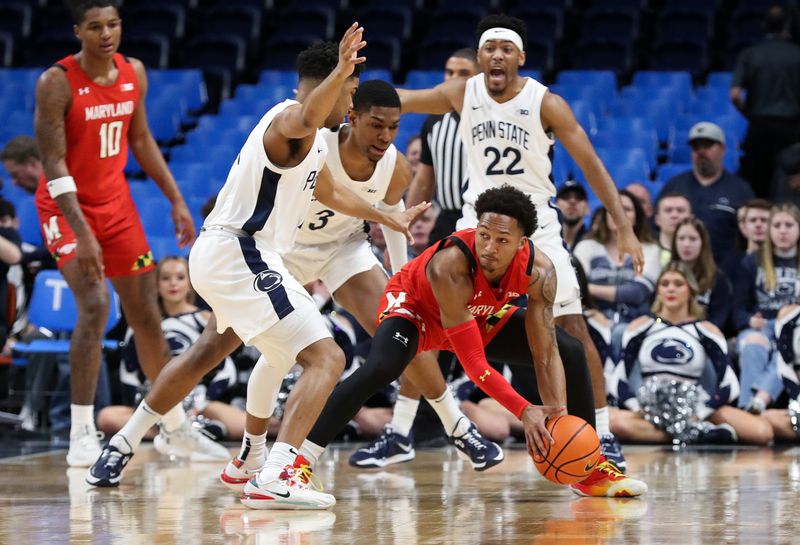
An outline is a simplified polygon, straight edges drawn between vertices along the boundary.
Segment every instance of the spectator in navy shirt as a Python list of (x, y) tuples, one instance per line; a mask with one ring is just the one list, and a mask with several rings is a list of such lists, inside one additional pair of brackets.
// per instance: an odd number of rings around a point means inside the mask
[(762, 412), (784, 389), (777, 370), (775, 356), (771, 354), (775, 338), (774, 323), (779, 311), (785, 306), (800, 303), (800, 287), (798, 283), (798, 266), (800, 239), (800, 209), (790, 202), (772, 206), (769, 222), (769, 233), (762, 249), (747, 255), (742, 260), (733, 296), (733, 312), (734, 324), (740, 333), (737, 340), (741, 369), (739, 406), (757, 413)]
[(559, 189), (556, 196), (556, 205), (561, 213), (562, 235), (571, 253), (585, 235), (587, 231), (585, 222), (589, 213), (588, 197), (586, 189), (576, 181), (568, 180)]
[(688, 142), (692, 149), (692, 170), (675, 176), (668, 181), (662, 190), (662, 194), (677, 192), (685, 194), (691, 203), (695, 215), (702, 220), (709, 232), (715, 261), (731, 277), (739, 261), (740, 251), (737, 244), (737, 221), (736, 210), (748, 200), (754, 197), (752, 189), (745, 180), (725, 170), (722, 165), (725, 152), (725, 134), (718, 125), (708, 122), (702, 122), (693, 126), (689, 133)]

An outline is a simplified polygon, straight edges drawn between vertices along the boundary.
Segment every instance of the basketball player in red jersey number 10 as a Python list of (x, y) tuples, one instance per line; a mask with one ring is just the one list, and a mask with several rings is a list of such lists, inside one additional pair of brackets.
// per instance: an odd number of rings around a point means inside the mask
[[(35, 129), (44, 167), (44, 179), (40, 180), (35, 201), (44, 238), (77, 301), (78, 319), (71, 339), (70, 358), (72, 402), (70, 444), (67, 460), (70, 466), (89, 466), (101, 452), (94, 421), (93, 404), (101, 359), (101, 343), (110, 301), (105, 279), (108, 275), (119, 297), (129, 324), (135, 332), (137, 353), (148, 379), (154, 380), (170, 354), (161, 330), (156, 296), (153, 259), (124, 175), (129, 145), (142, 168), (159, 186), (172, 205), (172, 216), (180, 246), (186, 246), (194, 239), (195, 230), (190, 213), (148, 127), (144, 103), (148, 85), (143, 63), (118, 53), (121, 37), (121, 18), (113, 0), (85, 0), (72, 3), (74, 30), (82, 49), (58, 61), (41, 75), (36, 86)], [(184, 441), (190, 432), (182, 410), (163, 420), (165, 433), (182, 431)], [(196, 449), (225, 450), (213, 443), (205, 442)]]

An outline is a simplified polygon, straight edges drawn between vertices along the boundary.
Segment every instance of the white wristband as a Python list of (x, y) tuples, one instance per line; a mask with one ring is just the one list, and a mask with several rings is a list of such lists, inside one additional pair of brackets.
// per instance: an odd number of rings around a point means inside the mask
[(73, 176), (64, 176), (47, 182), (47, 185), (50, 196), (54, 199), (58, 196), (66, 193), (77, 192), (77, 188)]

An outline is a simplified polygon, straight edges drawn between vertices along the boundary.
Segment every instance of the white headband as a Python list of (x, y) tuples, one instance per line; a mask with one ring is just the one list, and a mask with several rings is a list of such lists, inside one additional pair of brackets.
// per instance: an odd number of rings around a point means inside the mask
[(500, 27), (495, 27), (486, 30), (481, 36), (479, 40), (479, 48), (483, 47), (486, 42), (490, 40), (500, 40), (512, 42), (522, 53), (524, 49), (521, 36), (511, 29)]

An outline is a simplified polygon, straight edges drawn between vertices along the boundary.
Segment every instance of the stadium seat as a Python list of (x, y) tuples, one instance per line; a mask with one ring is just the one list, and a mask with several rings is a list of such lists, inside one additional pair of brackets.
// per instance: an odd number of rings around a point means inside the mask
[(319, 40), (319, 37), (312, 34), (276, 36), (268, 41), (266, 47), (262, 50), (260, 66), (269, 68), (273, 71), (291, 71), (293, 80), (296, 82), (296, 76), (294, 72), (296, 63), (297, 55), (310, 45)]
[(30, 34), (31, 30), (32, 12), (31, 6), (16, 2), (14, 3), (0, 3), (0, 32), (8, 33), (15, 37), (27, 38)]
[(529, 67), (545, 73), (550, 73), (554, 68), (555, 61), (554, 54), (554, 45), (546, 39), (539, 41), (529, 38), (526, 52), (526, 62), (525, 66)]
[(239, 73), (245, 68), (245, 57), (246, 47), (243, 39), (239, 37), (217, 34), (211, 35), (202, 35), (191, 40), (187, 45), (184, 51), (184, 65), (206, 70), (211, 69), (219, 69)]
[(703, 9), (697, 9), (686, 7), (679, 8), (668, 6), (659, 14), (656, 24), (657, 33), (660, 40), (667, 41), (671, 40), (704, 44), (713, 38), (714, 19), (713, 14)]
[(211, 7), (206, 11), (204, 27), (207, 32), (213, 32), (228, 33), (232, 35), (244, 37), (247, 41), (254, 41), (258, 39), (261, 26), (261, 10), (251, 6), (244, 6), (233, 3), (228, 4)]
[(139, 34), (125, 37), (125, 54), (138, 59), (147, 67), (160, 68), (168, 68), (170, 55), (170, 42), (166, 36), (158, 34)]
[(704, 73), (708, 69), (709, 61), (707, 44), (691, 41), (672, 39), (665, 39), (659, 41), (653, 49), (650, 67), (655, 70), (675, 70), (686, 71), (697, 77)]
[(445, 63), (452, 53), (457, 50), (466, 47), (474, 47), (470, 33), (459, 37), (453, 37), (447, 38), (435, 36), (426, 38), (419, 49), (418, 63), (417, 68), (421, 70), (427, 70), (429, 71), (438, 70), (440, 74), (440, 78), (443, 78), (443, 71)]
[(19, 234), (23, 241), (38, 246), (44, 245), (40, 228), (40, 224), (33, 197), (28, 195), (24, 199), (19, 200), (15, 203), (17, 216), (20, 225), (19, 230)]
[(732, 81), (732, 72), (724, 71), (726, 72), (710, 72), (707, 81), (707, 87), (718, 87), (726, 89), (726, 90), (730, 88)]
[(68, 36), (63, 35), (54, 35), (42, 36), (34, 40), (23, 52), (24, 61), (26, 66), (46, 67), (51, 65), (55, 62), (76, 50), (76, 45), (74, 36)]
[(470, 6), (455, 6), (451, 5), (450, 7), (441, 7), (436, 10), (430, 20), (430, 27), (428, 37), (437, 39), (459, 41), (463, 40), (467, 37), (471, 38), (480, 20), (488, 13), (486, 9), (480, 7)]
[(14, 40), (12, 34), (5, 32), (0, 32), (0, 67), (7, 67), (12, 65), (14, 49)]
[[(57, 334), (61, 333), (66, 334), (72, 332), (77, 322), (77, 305), (73, 294), (60, 272), (53, 270), (43, 270), (36, 275), (28, 309), (28, 322)], [(28, 342), (17, 342), (14, 346), (14, 355), (26, 358), (33, 354), (50, 353), (68, 354), (70, 346), (70, 340), (38, 339)], [(105, 280), (109, 294), (109, 315), (103, 331), (107, 334), (117, 323), (121, 316), (119, 299), (109, 280)], [(118, 341), (103, 340), (103, 348), (117, 348)]]
[(324, 6), (316, 6), (308, 4), (299, 5), (295, 4), (284, 11), (281, 16), (280, 23), (272, 39), (299, 36), (313, 36), (315, 40), (322, 40), (332, 39), (335, 28), (335, 21), (334, 10)]
[(379, 80), (386, 81), (391, 83), (393, 81), (392, 77), (392, 73), (388, 70), (384, 69), (370, 69), (362, 72), (360, 77), (361, 81), (375, 80)]
[(582, 40), (574, 50), (573, 62), (575, 69), (608, 70), (615, 72), (619, 76), (629, 73), (633, 65), (633, 59), (630, 43), (622, 43), (617, 40), (608, 40), (591, 37)]
[(667, 163), (660, 166), (657, 172), (657, 181), (659, 181), (663, 184), (665, 183), (675, 176), (691, 170), (692, 166), (690, 162), (686, 163)]
[(291, 88), (295, 88), (297, 84), (297, 73), (293, 70), (264, 70), (260, 72), (258, 83), (260, 85), (283, 85)]
[[(157, 261), (163, 260), (164, 258), (176, 256), (183, 257), (188, 257), (190, 248), (180, 248), (174, 236), (154, 236), (148, 235), (147, 240), (154, 258)], [(195, 226), (198, 230), (200, 225)]]
[(434, 87), (443, 81), (444, 63), (437, 69), (427, 70), (412, 70), (407, 73), (404, 87), (412, 89), (422, 89)]
[(543, 7), (539, 5), (525, 5), (514, 9), (511, 14), (525, 22), (529, 36), (537, 36), (548, 41), (558, 41), (563, 37), (564, 29), (564, 13), (561, 8), (547, 7)]
[(369, 60), (369, 66), (372, 68), (381, 68), (393, 72), (398, 71), (400, 67), (401, 44), (398, 38), (390, 36), (378, 36), (370, 39), (364, 49), (364, 54)]
[(186, 20), (186, 11), (182, 6), (174, 5), (156, 5), (150, 4), (130, 7), (126, 6), (123, 14), (124, 18), (124, 32), (125, 36), (123, 44), (124, 50), (127, 51), (128, 39), (134, 37), (156, 34), (165, 36), (170, 40), (182, 40), (185, 34)]
[(581, 21), (582, 36), (586, 37), (590, 36), (597, 41), (607, 41), (627, 44), (638, 38), (639, 28), (639, 11), (635, 9), (617, 8), (592, 8), (585, 13)]
[(413, 26), (412, 23), (413, 15), (411, 9), (403, 6), (390, 5), (388, 6), (373, 6), (366, 7), (358, 18), (359, 23), (366, 29), (368, 29), (370, 39), (380, 36), (392, 36), (404, 41), (410, 39)]

